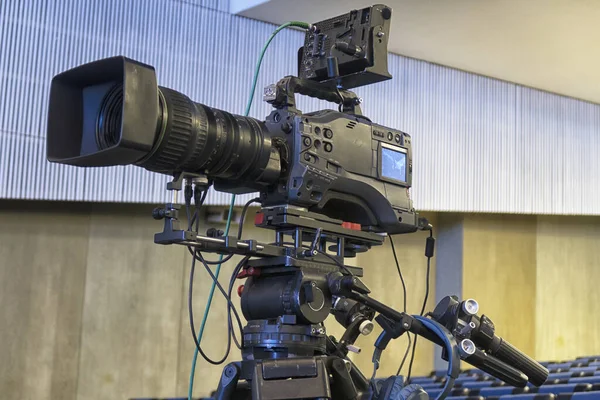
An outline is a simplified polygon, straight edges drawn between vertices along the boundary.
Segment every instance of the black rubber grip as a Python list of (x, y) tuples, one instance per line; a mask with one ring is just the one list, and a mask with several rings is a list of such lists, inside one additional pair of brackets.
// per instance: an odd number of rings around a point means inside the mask
[(546, 368), (519, 350), (508, 342), (500, 338), (501, 342), (497, 349), (492, 353), (495, 357), (521, 371), (527, 375), (529, 381), (536, 386), (540, 386), (547, 380), (549, 372)]
[[(299, 81), (294, 87), (296, 93), (302, 94), (311, 97), (339, 104), (341, 103), (341, 99), (337, 92), (333, 90), (329, 87), (321, 85), (311, 81)], [(350, 98), (350, 93), (344, 90), (340, 90), (340, 93), (346, 98)]]
[(488, 373), (509, 384), (516, 387), (525, 387), (528, 380), (528, 376), (518, 370), (494, 357), (478, 349), (476, 349), (474, 354), (464, 358), (464, 360), (483, 371)]

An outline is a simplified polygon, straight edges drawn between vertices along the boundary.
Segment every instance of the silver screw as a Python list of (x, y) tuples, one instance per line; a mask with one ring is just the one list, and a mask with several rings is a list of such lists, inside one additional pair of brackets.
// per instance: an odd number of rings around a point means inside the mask
[(357, 346), (353, 345), (347, 345), (347, 350), (349, 351), (357, 354), (361, 352), (361, 348)]
[(381, 38), (386, 34), (382, 31), (379, 31), (376, 35), (377, 37)]

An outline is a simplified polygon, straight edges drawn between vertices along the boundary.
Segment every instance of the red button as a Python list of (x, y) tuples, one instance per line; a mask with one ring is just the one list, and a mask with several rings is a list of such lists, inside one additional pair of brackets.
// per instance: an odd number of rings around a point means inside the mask
[(259, 225), (263, 223), (264, 221), (264, 213), (260, 212), (256, 214), (255, 217), (254, 221), (255, 225)]
[(240, 285), (237, 289), (238, 296), (242, 297), (241, 296), (244, 289), (244, 285)]
[(360, 224), (356, 223), (348, 222), (343, 222), (342, 225), (343, 228), (354, 230), (360, 230), (362, 229)]

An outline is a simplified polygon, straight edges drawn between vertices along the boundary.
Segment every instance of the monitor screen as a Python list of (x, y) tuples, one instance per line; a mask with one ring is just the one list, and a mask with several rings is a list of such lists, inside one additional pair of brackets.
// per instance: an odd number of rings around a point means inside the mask
[(381, 154), (381, 171), (383, 177), (390, 179), (406, 182), (406, 165), (407, 153), (387, 147), (383, 146)]

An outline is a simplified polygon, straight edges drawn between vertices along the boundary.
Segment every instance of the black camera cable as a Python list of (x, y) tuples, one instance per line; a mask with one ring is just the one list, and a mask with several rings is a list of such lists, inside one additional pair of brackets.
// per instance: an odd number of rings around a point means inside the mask
[[(190, 275), (190, 281), (188, 295), (188, 309), (191, 329), (195, 344), (199, 352), (204, 359), (211, 364), (216, 365), (222, 364), (226, 359), (230, 353), (232, 337), (238, 349), (242, 347), (236, 336), (231, 317), (232, 310), (241, 333), (242, 329), (242, 323), (238, 312), (231, 300), (231, 290), (225, 291), (208, 265), (218, 263), (205, 260), (202, 253), (188, 246), (188, 250), (193, 257)], [(219, 360), (210, 359), (202, 349), (198, 340), (193, 315), (193, 283), (196, 261), (200, 261), (215, 283), (217, 287), (227, 301), (228, 315), (228, 340), (225, 355)], [(192, 191), (191, 185), (186, 185), (185, 190), (185, 196), (186, 210), (188, 218), (188, 230), (194, 230), (197, 234), (199, 230), (199, 216), (200, 208), (203, 204), (207, 195), (207, 190), (202, 190), (197, 186), (193, 192), (195, 210), (194, 215), (190, 218)], [(222, 261), (230, 260), (231, 255)]]
[[(421, 310), (420, 315), (423, 316), (426, 306), (429, 294), (430, 286), (429, 281), (430, 277), (430, 273), (431, 259), (434, 254), (435, 240), (433, 237), (433, 231), (430, 225), (428, 228), (429, 232), (429, 236), (426, 241), (425, 255), (427, 258), (426, 283), (426, 290)], [(410, 360), (408, 373), (406, 381), (410, 383), (411, 376), (417, 341), (417, 336), (415, 335), (413, 347)]]
[[(407, 291), (405, 281), (400, 266), (392, 236), (389, 235), (390, 243), (394, 258), (398, 274), (402, 285), (403, 291), (403, 311), (406, 315), (407, 311)], [(403, 358), (397, 370), (396, 375), (400, 375), (402, 369), (407, 359), (411, 347), (412, 341), (411, 337), (408, 332), (406, 336), (408, 342)]]
[[(213, 365), (220, 365), (226, 360), (229, 354), (231, 346), (231, 336), (228, 334), (228, 341), (225, 354), (220, 360), (213, 360), (203, 351), (198, 339), (195, 327), (193, 308), (193, 286), (196, 261), (202, 261), (201, 255), (194, 249), (188, 245), (188, 250), (192, 256), (192, 262), (190, 272), (188, 294), (188, 310), (190, 326), (191, 331), (197, 350), (204, 360)], [(206, 189), (203, 194), (197, 186), (193, 191), (192, 184), (187, 184), (184, 189), (186, 212), (188, 219), (188, 230), (193, 230), (198, 232), (199, 228), (199, 211), (207, 195)], [(193, 216), (191, 216), (191, 203), (192, 197), (194, 197), (195, 209)], [(209, 266), (203, 263), (210, 275), (211, 272)], [(228, 325), (228, 332), (231, 332), (231, 328)]]

